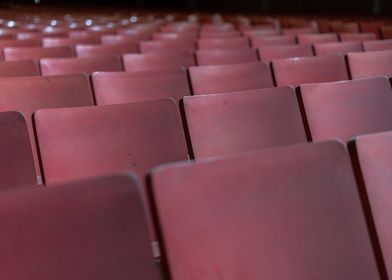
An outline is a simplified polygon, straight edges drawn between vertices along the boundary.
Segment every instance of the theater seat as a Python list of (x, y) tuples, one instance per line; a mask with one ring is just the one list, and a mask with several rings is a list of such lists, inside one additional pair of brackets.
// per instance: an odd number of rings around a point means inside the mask
[(296, 43), (296, 39), (295, 35), (274, 35), (272, 36), (252, 36), (251, 38), (252, 46), (257, 48), (259, 47), (271, 45), (295, 45)]
[(40, 64), (42, 75), (56, 75), (76, 73), (85, 73), (89, 75), (94, 72), (101, 71), (122, 71), (122, 65), (121, 58), (114, 56), (90, 56), (92, 57), (72, 58), (65, 58), (43, 59), (40, 60)]
[(297, 45), (277, 46), (271, 45), (269, 46), (263, 46), (258, 48), (259, 54), (262, 61), (266, 62), (270, 62), (275, 59), (291, 58), (296, 57), (305, 57), (314, 56), (313, 50), (311, 46), (309, 45)]
[(162, 52), (172, 51), (183, 52), (192, 52), (196, 50), (196, 43), (185, 40), (162, 40), (160, 41), (144, 41), (139, 43), (139, 45), (141, 53)]
[(392, 77), (392, 63), (391, 59), (392, 55), (392, 50), (388, 50), (384, 51), (379, 51), (360, 53), (348, 53), (348, 61), (351, 74), (353, 79), (365, 78), (381, 76), (387, 76)]
[(389, 40), (374, 40), (364, 41), (363, 44), (364, 50), (368, 52), (369, 51), (375, 51), (388, 50), (392, 50), (392, 41), (391, 39)]
[(377, 78), (330, 83), (302, 85), (300, 89), (312, 140), (317, 141), (338, 138), (347, 141), (358, 135), (378, 132), (392, 130), (392, 97), (392, 91), (390, 83), (388, 79), (383, 77)]
[(345, 55), (350, 52), (362, 52), (363, 48), (361, 42), (357, 42), (353, 41), (355, 42), (348, 42), (326, 43), (316, 43), (314, 46), (315, 51), (316, 55)]
[(201, 66), (214, 65), (218, 65), (235, 64), (244, 63), (257, 62), (258, 60), (257, 51), (253, 49), (249, 48), (245, 48), (241, 49), (227, 49), (205, 50), (200, 50), (196, 52), (197, 64)]
[(0, 173), (1, 181), (0, 188), (1, 190), (27, 186), (33, 186), (37, 184), (36, 173), (35, 173), (32, 149), (30, 142), (28, 130), (26, 122), (22, 114), (18, 112), (4, 112), (0, 114)]
[(186, 68), (195, 65), (195, 58), (192, 52), (171, 52), (157, 52), (141, 54), (127, 54), (123, 56), (123, 63), (125, 71), (144, 71), (162, 69), (175, 68), (184, 67)]
[(109, 73), (93, 73), (92, 80), (97, 105), (119, 104), (156, 99), (167, 97), (172, 98), (178, 102), (182, 98), (185, 96), (190, 95), (190, 90), (186, 71), (182, 69), (167, 69), (163, 70), (159, 70), (135, 72)]
[(46, 38), (42, 40), (43, 46), (46, 47), (53, 47), (64, 46), (75, 47), (76, 45), (83, 44), (89, 44), (87, 45), (96, 44), (100, 44), (100, 40), (99, 37), (81, 37), (77, 38)]
[(213, 156), (227, 155), (261, 149), (269, 147), (293, 144), (307, 141), (294, 89), (290, 87), (273, 88), (234, 93), (215, 94), (185, 97), (184, 102), (185, 113), (195, 159)]
[(47, 184), (103, 174), (115, 171), (128, 170), (135, 171), (142, 179), (145, 172), (156, 165), (168, 162), (188, 159), (188, 153), (179, 113), (175, 101), (168, 99), (107, 106), (54, 109), (38, 110), (34, 117), (45, 180)]
[(272, 76), (268, 65), (261, 62), (257, 62), (255, 63), (249, 63), (226, 65), (202, 66), (190, 67), (189, 70), (193, 92), (195, 94), (209, 94), (216, 93), (240, 91), (257, 89), (270, 87), (274, 87)]
[(121, 43), (117, 43), (119, 44), (101, 45), (77, 45), (76, 48), (76, 53), (78, 57), (100, 56), (104, 55), (105, 56), (113, 56), (115, 55), (120, 56), (127, 53), (134, 53), (138, 52), (138, 49), (137, 44)]
[(304, 83), (329, 82), (332, 81), (345, 80), (349, 79), (345, 61), (343, 57), (338, 55), (332, 55), (328, 56), (308, 57), (273, 60), (272, 65), (277, 85), (288, 85), (297, 86)]
[(33, 60), (17, 60), (15, 61), (4, 61), (0, 62), (0, 77), (10, 77), (31, 76), (39, 76), (40, 74), (40, 70), (38, 64)]
[(60, 280), (77, 279), (93, 280), (98, 279), (144, 279), (152, 280), (160, 279), (153, 260), (146, 224), (146, 217), (144, 213), (140, 195), (140, 185), (131, 174), (120, 174), (69, 183), (48, 188), (25, 188), (5, 193), (0, 196), (0, 219), (2, 223), (2, 232), (0, 242), (1, 249), (0, 256), (3, 261), (0, 275), (2, 279), (34, 279), (47, 280), (56, 279)]
[(36, 167), (37, 174), (40, 175), (40, 169), (39, 167), (32, 122), (32, 114), (37, 110), (43, 108), (68, 107), (94, 105), (91, 87), (87, 76), (81, 75), (71, 75), (44, 77), (27, 77), (5, 78), (0, 78), (0, 112), (9, 111), (17, 111), (22, 112), (26, 119), (30, 134), (30, 140), (32, 144)]
[(371, 217), (369, 217), (374, 223), (378, 239), (380, 246), (380, 250), (384, 260), (388, 277), (392, 276), (392, 237), (390, 233), (392, 225), (389, 213), (391, 213), (391, 205), (392, 193), (391, 189), (392, 173), (392, 132), (385, 132), (357, 137), (350, 145), (353, 149), (353, 158), (358, 167), (358, 175), (362, 184), (361, 187), (368, 200)]
[(235, 280), (242, 279), (315, 279), (323, 280), (332, 279), (338, 280), (355, 279), (379, 279), (379, 274), (362, 207), (348, 154), (344, 146), (336, 142), (325, 142), (316, 144), (305, 144), (282, 148), (255, 152), (233, 157), (207, 160), (194, 163), (165, 165), (152, 171), (151, 179), (153, 196), (170, 274), (172, 280), (215, 279)]
[(371, 40), (375, 40), (377, 39), (377, 35), (374, 33), (340, 33), (339, 35), (340, 39), (342, 42), (353, 41), (360, 41)]
[(5, 60), (9, 61), (20, 60), (33, 59), (37, 60), (43, 58), (50, 58), (69, 57), (73, 57), (74, 55), (72, 48), (66, 47), (50, 47), (46, 48), (40, 47), (17, 47), (5, 48), (3, 51)]
[(299, 34), (298, 37), (297, 35), (299, 44), (304, 45), (312, 45), (316, 43), (326, 43), (337, 42), (339, 41), (338, 37), (336, 33), (324, 33), (322, 34)]
[(246, 48), (250, 47), (249, 40), (247, 37), (236, 37), (232, 38), (221, 38), (199, 39), (198, 42), (198, 47), (200, 50), (213, 49), (237, 49)]

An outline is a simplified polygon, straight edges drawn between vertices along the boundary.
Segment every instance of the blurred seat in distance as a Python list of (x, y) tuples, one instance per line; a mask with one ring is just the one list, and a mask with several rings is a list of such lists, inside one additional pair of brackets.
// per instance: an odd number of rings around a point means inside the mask
[(181, 40), (162, 40), (160, 41), (144, 41), (139, 43), (139, 45), (141, 53), (162, 52), (172, 51), (183, 52), (194, 52), (196, 49), (196, 44), (193, 42)]
[(200, 279), (215, 279), (218, 274), (221, 279), (230, 280), (243, 279), (245, 273), (251, 279), (380, 279), (376, 262), (355, 180), (347, 151), (341, 143), (333, 142), (297, 145), (283, 148), (265, 150), (232, 157), (199, 161), (195, 163), (166, 165), (152, 171), (151, 177), (153, 198), (160, 226), (165, 255), (172, 280), (188, 280), (195, 279), (196, 270), (203, 274)]
[(388, 50), (384, 51), (379, 51), (360, 53), (348, 53), (348, 62), (352, 78), (354, 79), (374, 77), (381, 76), (385, 76), (392, 77), (392, 63), (391, 59), (392, 55), (392, 50)]
[(377, 39), (377, 35), (374, 33), (340, 33), (339, 35), (340, 39), (342, 42), (353, 41), (360, 41), (371, 40), (375, 40)]
[(252, 36), (251, 38), (252, 46), (257, 48), (262, 46), (275, 45), (273, 46), (280, 45), (295, 45), (296, 43), (296, 39), (295, 35), (274, 35), (272, 36)]
[(260, 54), (260, 59), (265, 62), (270, 62), (275, 59), (291, 58), (296, 57), (305, 57), (314, 56), (313, 50), (311, 46), (309, 45), (297, 45), (277, 46), (272, 45), (268, 46), (263, 46), (258, 48), (259, 56)]
[(0, 78), (0, 112), (7, 111), (17, 111), (22, 112), (26, 119), (30, 134), (30, 138), (33, 148), (33, 152), (36, 164), (37, 175), (40, 173), (33, 129), (32, 120), (32, 114), (37, 110), (43, 108), (85, 106), (94, 104), (92, 92), (89, 80), (86, 75), (71, 75), (44, 77), (37, 76), (37, 77)]
[(390, 40), (375, 40), (363, 41), (363, 45), (364, 49), (366, 52), (371, 51), (391, 50), (392, 50), (392, 39), (388, 39)]
[(243, 63), (257, 62), (258, 60), (257, 51), (253, 49), (249, 48), (245, 48), (241, 49), (226, 49), (206, 50), (202, 50), (196, 51), (196, 56), (197, 64), (201, 66), (214, 65), (236, 64)]
[(101, 56), (116, 56), (114, 55), (120, 56), (127, 53), (136, 53), (138, 50), (137, 44), (121, 43), (117, 44), (103, 45), (77, 45), (76, 48), (76, 53), (78, 57)]
[(387, 213), (391, 213), (391, 204), (392, 194), (390, 181), (392, 183), (392, 132), (386, 132), (361, 136), (357, 137), (354, 142), (350, 142), (349, 146), (354, 148), (353, 158), (355, 163), (359, 169), (356, 169), (360, 178), (361, 186), (368, 199), (371, 213), (374, 223), (382, 254), (386, 268), (387, 274), (390, 278), (392, 274), (392, 237), (390, 233), (392, 226), (391, 219)]
[(0, 49), (18, 47), (41, 47), (42, 45), (41, 40), (37, 39), (25, 39), (21, 40), (13, 39), (3, 39), (1, 40), (0, 41)]
[(123, 63), (125, 71), (145, 71), (161, 69), (175, 68), (182, 67), (187, 68), (195, 65), (195, 58), (192, 52), (171, 52), (159, 52), (140, 54), (129, 54), (123, 55)]
[(338, 35), (335, 33), (324, 33), (320, 34), (300, 34), (297, 36), (299, 44), (302, 45), (312, 45), (316, 43), (325, 43), (338, 42), (339, 40)]
[(237, 49), (248, 48), (250, 47), (249, 40), (247, 37), (236, 37), (232, 38), (217, 38), (199, 39), (198, 42), (198, 46), (200, 50), (213, 49)]
[(392, 39), (392, 26), (382, 26), (381, 29), (382, 37), (384, 40), (388, 39)]
[(37, 185), (37, 180), (34, 165), (33, 154), (26, 122), (22, 114), (18, 112), (4, 112), (0, 114), (0, 172), (1, 180), (0, 189), (2, 190), (12, 188)]
[(55, 58), (41, 59), (40, 64), (42, 75), (58, 75), (80, 73), (85, 73), (89, 75), (94, 72), (101, 71), (122, 71), (122, 65), (121, 58), (116, 56), (90, 56), (92, 57), (66, 58)]
[(255, 63), (249, 63), (226, 65), (202, 66), (190, 67), (189, 70), (193, 93), (197, 95), (202, 94), (207, 94), (229, 92), (241, 91), (272, 87), (274, 86), (271, 72), (268, 65), (262, 62), (257, 62)]
[(40, 70), (38, 65), (36, 61), (32, 60), (19, 60), (15, 61), (1, 61), (0, 64), (0, 77), (11, 77), (32, 76), (39, 76), (40, 74)]
[(39, 110), (34, 117), (45, 179), (47, 184), (103, 174), (110, 172), (125, 170), (135, 171), (142, 178), (147, 170), (159, 164), (188, 159), (188, 153), (181, 121), (176, 103), (170, 99), (158, 100), (115, 105)]
[(183, 69), (168, 69), (164, 70), (157, 70), (136, 72), (100, 73), (94, 73), (92, 76), (92, 81), (97, 105), (119, 104), (163, 98), (167, 97), (172, 98), (178, 102), (185, 96), (190, 95), (190, 90), (186, 71)]
[(318, 43), (314, 44), (314, 48), (316, 55), (345, 55), (350, 52), (363, 52), (363, 48), (361, 42), (357, 42), (353, 41), (355, 42), (347, 42), (325, 43)]
[(302, 85), (300, 89), (306, 117), (311, 135), (313, 141), (319, 141), (339, 138), (345, 142), (358, 135), (378, 132), (392, 130), (392, 112), (390, 109), (392, 106), (392, 91), (390, 83), (388, 79), (384, 77), (338, 82), (333, 83), (311, 84)]
[(338, 55), (332, 55), (328, 56), (308, 57), (274, 60), (272, 63), (275, 79), (278, 86), (283, 85), (288, 85), (297, 86), (304, 83), (331, 82), (330, 81), (346, 80), (350, 77), (348, 75), (345, 61), (343, 57)]
[(2, 194), (0, 198), (0, 218), (3, 222), (3, 232), (0, 242), (2, 250), (0, 254), (4, 261), (0, 275), (2, 279), (39, 279), (43, 280), (56, 279), (60, 280), (73, 279), (84, 279), (88, 280), (99, 279), (142, 279), (155, 280), (160, 279), (156, 270), (149, 241), (146, 220), (140, 194), (140, 186), (132, 174), (120, 174), (67, 183), (49, 188), (24, 188)]
[(74, 55), (73, 50), (69, 47), (63, 46), (61, 47), (46, 47), (48, 48), (40, 47), (19, 47), (5, 48), (3, 51), (5, 60), (11, 61), (14, 60), (22, 60), (31, 59), (38, 60), (42, 58), (50, 58), (73, 57)]
[(96, 44), (100, 44), (100, 40), (99, 37), (80, 37), (78, 38), (46, 38), (42, 40), (43, 46), (46, 47), (53, 47), (64, 46), (75, 47), (76, 45), (85, 44), (89, 45)]
[(194, 154), (196, 159), (213, 156), (220, 156), (278, 146), (288, 145), (307, 141), (297, 99), (293, 87), (278, 87), (273, 88), (234, 93), (214, 94), (186, 97), (184, 99), (184, 105), (188, 129)]

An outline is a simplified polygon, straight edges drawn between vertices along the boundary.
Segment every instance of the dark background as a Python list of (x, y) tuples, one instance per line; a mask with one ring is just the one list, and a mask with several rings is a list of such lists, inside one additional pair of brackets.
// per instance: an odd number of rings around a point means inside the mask
[[(82, 0), (41, 0), (39, 5), (60, 6), (64, 6), (68, 5), (77, 6), (85, 6), (103, 7), (108, 6), (112, 7), (141, 8), (151, 9), (176, 10), (203, 11), (213, 12), (217, 11), (224, 12), (253, 12), (258, 13), (262, 12), (271, 13), (314, 14), (354, 15), (356, 14), (361, 15), (365, 14), (370, 15), (375, 14), (392, 15), (392, 0), (297, 0), (108, 0), (104, 1)], [(34, 0), (14, 0), (0, 1), (4, 6), (11, 2), (14, 4), (29, 4), (34, 5)]]

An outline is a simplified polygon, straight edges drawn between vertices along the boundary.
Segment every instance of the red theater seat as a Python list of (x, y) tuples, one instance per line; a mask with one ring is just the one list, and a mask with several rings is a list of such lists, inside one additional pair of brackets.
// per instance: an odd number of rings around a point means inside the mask
[(38, 60), (42, 58), (48, 58), (73, 57), (74, 55), (73, 51), (70, 47), (64, 46), (62, 47), (50, 47), (46, 48), (40, 47), (20, 47), (4, 48), (4, 54), (5, 60), (11, 61), (14, 60), (20, 60), (33, 59)]
[(275, 46), (278, 45), (294, 45), (296, 44), (296, 40), (295, 35), (280, 35), (278, 36), (252, 36), (251, 38), (252, 46), (257, 48), (257, 47), (273, 45)]
[(377, 35), (374, 33), (340, 33), (339, 36), (341, 41), (345, 42), (346, 41), (360, 41), (371, 40), (375, 40), (377, 39)]
[(80, 44), (90, 44), (88, 45), (95, 44), (99, 44), (101, 40), (97, 37), (81, 37), (79, 38), (47, 38), (43, 39), (43, 46), (46, 47), (51, 47), (66, 46), (73, 47)]
[(35, 39), (25, 39), (21, 40), (11, 39), (1, 39), (0, 42), (0, 49), (2, 49), (12, 47), (41, 47), (41, 40)]
[(5, 193), (0, 196), (0, 218), (2, 222), (2, 233), (0, 241), (1, 250), (0, 254), (3, 261), (3, 266), (0, 274), (2, 279), (34, 279), (49, 280), (84, 279), (88, 280), (99, 279), (142, 279), (155, 280), (160, 279), (154, 263), (147, 231), (146, 220), (140, 195), (140, 187), (133, 176), (124, 174), (104, 177), (69, 183), (49, 188), (26, 188)]
[(139, 46), (142, 53), (161, 52), (173, 51), (182, 52), (192, 52), (196, 50), (196, 44), (192, 42), (188, 41), (180, 40), (164, 40), (160, 41), (146, 41), (140, 42)]
[(385, 39), (392, 39), (392, 26), (382, 26), (381, 28), (382, 38)]
[(141, 41), (148, 40), (150, 39), (150, 35), (147, 33), (135, 33), (137, 34), (117, 35), (105, 35), (101, 36), (101, 41), (103, 45), (111, 44), (128, 43), (137, 43)]
[(177, 68), (182, 67), (187, 68), (195, 65), (195, 58), (192, 52), (152, 52), (154, 53), (138, 54), (127, 54), (123, 56), (123, 62), (125, 71), (144, 71), (162, 69), (173, 68)]
[(360, 53), (348, 53), (348, 60), (349, 66), (351, 73), (353, 79), (373, 77), (380, 76), (387, 76), (392, 77), (392, 50), (388, 50), (384, 51), (380, 51)]
[(203, 39), (199, 39), (198, 41), (198, 45), (199, 49), (203, 50), (210, 49), (237, 49), (246, 48), (250, 47), (249, 40), (247, 37), (238, 37), (234, 38), (219, 38)]
[(316, 43), (314, 46), (315, 51), (316, 55), (345, 55), (350, 52), (362, 52), (363, 48), (361, 42), (339, 42), (335, 43)]
[(1, 180), (0, 189), (2, 190), (12, 188), (27, 186), (32, 186), (38, 184), (34, 167), (34, 163), (27, 125), (25, 120), (22, 114), (18, 112), (4, 112), (0, 114), (0, 172)]
[(90, 107), (39, 110), (35, 115), (35, 122), (45, 180), (47, 184), (123, 170), (133, 170), (142, 178), (147, 170), (159, 164), (188, 159), (188, 153), (181, 121), (176, 103), (168, 98), (159, 100), (125, 104)]
[(312, 140), (317, 141), (339, 138), (346, 142), (353, 137), (363, 134), (392, 130), (392, 91), (390, 83), (388, 79), (383, 77), (378, 78), (319, 84), (309, 84), (301, 86), (301, 95)]
[(194, 154), (196, 159), (213, 156), (225, 155), (261, 149), (269, 147), (293, 144), (307, 141), (295, 92), (290, 86), (273, 88), (234, 93), (216, 94), (186, 97), (184, 99), (184, 107)]
[(239, 156), (220, 159), (201, 161), (191, 164), (167, 165), (154, 170), (151, 175), (153, 199), (155, 204), (171, 279), (179, 280), (203, 279), (214, 279), (219, 278), (227, 280), (250, 279), (331, 279), (339, 280), (354, 279), (379, 279), (379, 274), (355, 179), (347, 152), (342, 144), (334, 142), (326, 142), (315, 144), (305, 144), (251, 153)]
[(162, 32), (158, 33), (154, 33), (152, 37), (153, 37), (153, 40), (187, 40), (196, 42), (197, 38), (197, 34), (180, 32)]
[(76, 53), (78, 57), (101, 56), (107, 56), (116, 55), (120, 56), (127, 53), (136, 53), (138, 50), (137, 44), (121, 43), (117, 44), (103, 45), (77, 45), (76, 48)]
[(241, 91), (272, 87), (274, 86), (272, 76), (268, 65), (261, 62), (254, 63), (248, 63), (227, 65), (205, 66), (190, 67), (189, 70), (193, 92), (195, 94), (207, 94), (229, 92)]
[(39, 167), (33, 130), (31, 118), (33, 113), (38, 109), (44, 108), (65, 107), (93, 105), (93, 97), (92, 92), (88, 78), (83, 75), (69, 75), (65, 76), (39, 77), (0, 78), (0, 111), (19, 111), (23, 113), (26, 119), (29, 128), (30, 138), (33, 148), (34, 157), (36, 161), (36, 168), (38, 174), (39, 172)]
[(345, 80), (349, 79), (348, 75), (346, 65), (343, 57), (338, 55), (333, 55), (329, 56), (309, 57), (274, 60), (272, 64), (277, 85), (288, 85), (297, 86), (304, 83), (329, 82), (332, 81)]
[(338, 42), (339, 40), (338, 35), (335, 33), (324, 33), (322, 34), (299, 34), (298, 37), (297, 35), (299, 44), (304, 45), (311, 45), (317, 43), (325, 43)]
[(121, 58), (114, 56), (90, 56), (92, 57), (72, 58), (64, 58), (42, 59), (40, 61), (41, 70), (43, 75), (56, 75), (76, 73), (85, 73), (89, 75), (94, 72), (101, 71), (122, 71), (122, 65)]
[(362, 190), (366, 192), (376, 231), (388, 276), (392, 276), (392, 235), (390, 234), (392, 227), (391, 219), (390, 219), (392, 194), (390, 181), (392, 183), (392, 132), (388, 132), (356, 137), (354, 145), (356, 156), (356, 161), (360, 166), (360, 176), (364, 185)]
[(356, 22), (331, 22), (330, 25), (331, 31), (335, 33), (359, 33), (360, 31), (359, 24)]
[(375, 51), (388, 50), (392, 50), (392, 39), (388, 40), (373, 40), (365, 41), (363, 42), (363, 46), (365, 51)]
[(33, 60), (18, 60), (16, 61), (4, 61), (0, 62), (0, 77), (9, 77), (30, 76), (39, 76), (40, 74), (40, 70), (38, 64)]
[(269, 62), (275, 59), (291, 58), (296, 57), (303, 57), (314, 56), (313, 50), (311, 46), (309, 45), (297, 45), (277, 46), (272, 45), (268, 46), (263, 46), (258, 48), (259, 54), (262, 61)]
[(205, 50), (200, 50), (196, 52), (197, 64), (202, 66), (211, 65), (216, 65), (235, 64), (244, 63), (257, 62), (258, 58), (257, 51), (253, 49), (249, 48), (245, 48), (241, 49), (227, 49)]
[(182, 98), (185, 96), (190, 95), (190, 90), (186, 71), (182, 69), (168, 69), (166, 70), (160, 70), (140, 72), (110, 73), (94, 73), (92, 79), (96, 101), (98, 105), (118, 104), (162, 98), (166, 97), (170, 97), (178, 102)]

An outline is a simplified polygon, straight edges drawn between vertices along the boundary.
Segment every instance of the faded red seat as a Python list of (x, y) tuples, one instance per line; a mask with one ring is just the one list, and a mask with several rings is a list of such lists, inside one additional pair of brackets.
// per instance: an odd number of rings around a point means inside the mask
[(301, 85), (301, 95), (312, 140), (318, 141), (338, 138), (347, 141), (358, 135), (378, 132), (392, 130), (392, 112), (390, 109), (392, 105), (392, 91), (390, 83), (388, 79), (384, 77), (331, 83)]
[(47, 58), (74, 57), (74, 52), (70, 47), (65, 46), (61, 47), (46, 47), (48, 48), (40, 47), (16, 47), (6, 48), (3, 50), (5, 59), (9, 61), (14, 60), (22, 60), (31, 59), (38, 60), (42, 58)]
[(37, 110), (43, 108), (68, 107), (94, 105), (91, 87), (88, 78), (84, 75), (67, 75), (65, 76), (39, 77), (27, 77), (5, 78), (0, 78), (0, 111), (18, 111), (23, 113), (26, 119), (30, 134), (30, 140), (32, 144), (36, 167), (37, 174), (41, 173), (40, 172), (33, 130), (32, 119), (32, 114)]
[(356, 22), (341, 22), (337, 21), (339, 22), (331, 22), (330, 25), (331, 31), (335, 33), (359, 33), (360, 31), (359, 24)]
[(340, 33), (339, 35), (340, 39), (342, 42), (349, 41), (360, 41), (371, 40), (375, 40), (377, 39), (377, 35), (374, 33)]
[(141, 41), (148, 40), (150, 39), (150, 35), (147, 33), (137, 33), (133, 34), (115, 35), (105, 35), (101, 36), (101, 41), (103, 45), (111, 44), (128, 43), (137, 43)]
[(387, 76), (392, 77), (392, 50), (388, 50), (384, 51), (379, 51), (360, 53), (348, 53), (348, 62), (352, 78), (354, 79), (381, 76)]
[(187, 40), (196, 42), (197, 38), (197, 34), (196, 33), (176, 32), (162, 32), (158, 33), (154, 33), (152, 36), (154, 41), (155, 40), (179, 40), (177, 39), (183, 40)]
[(0, 170), (1, 182), (0, 186), (1, 190), (12, 188), (27, 186), (32, 186), (37, 184), (37, 180), (34, 165), (32, 149), (30, 142), (28, 130), (26, 122), (22, 114), (18, 112), (2, 112), (0, 115)]
[(320, 34), (300, 34), (297, 36), (299, 44), (304, 45), (311, 45), (317, 43), (325, 43), (338, 42), (339, 40), (338, 35), (335, 33), (324, 33)]
[(64, 46), (75, 47), (76, 45), (83, 44), (90, 44), (88, 45), (95, 44), (100, 44), (100, 40), (99, 37), (80, 37), (76, 38), (47, 38), (43, 39), (43, 46), (46, 47), (53, 47)]
[(388, 39), (390, 40), (375, 40), (363, 41), (363, 46), (365, 51), (375, 51), (388, 50), (392, 50), (392, 39)]
[(187, 68), (195, 65), (195, 58), (192, 52), (151, 52), (153, 53), (137, 54), (129, 54), (123, 55), (123, 63), (125, 71), (144, 71), (162, 69), (173, 68), (177, 68), (182, 67)]
[(391, 213), (391, 203), (392, 195), (390, 182), (392, 182), (392, 132), (385, 132), (357, 137), (353, 143), (350, 143), (350, 147), (353, 147), (354, 154), (353, 159), (359, 168), (357, 169), (361, 184), (361, 190), (365, 193), (368, 200), (367, 209), (369, 209), (371, 214), (372, 223), (374, 223), (375, 229), (380, 247), (381, 256), (383, 256), (388, 278), (392, 275), (392, 238), (391, 233), (392, 225), (389, 213)]
[(209, 65), (216, 65), (235, 64), (244, 63), (257, 62), (258, 58), (257, 51), (253, 49), (249, 48), (244, 48), (242, 49), (227, 49), (205, 50), (200, 50), (196, 52), (196, 56), (197, 64), (202, 66)]
[(85, 73), (89, 75), (94, 72), (101, 71), (122, 71), (122, 65), (121, 58), (114, 56), (91, 56), (93, 57), (71, 58), (61, 58), (41, 59), (40, 64), (42, 75), (55, 75), (77, 73)]
[(188, 159), (188, 153), (181, 121), (176, 103), (169, 99), (158, 100), (115, 105), (40, 110), (36, 112), (34, 117), (43, 169), (44, 177), (47, 184), (103, 174), (115, 171), (128, 170), (135, 171), (142, 179), (147, 170), (159, 164), (169, 162)]
[(190, 89), (186, 71), (182, 69), (168, 69), (162, 70), (136, 72), (110, 73), (93, 73), (92, 80), (96, 101), (98, 105), (117, 104), (148, 100), (169, 97), (179, 102), (179, 100), (185, 96), (190, 95)]
[(30, 76), (39, 76), (40, 74), (40, 70), (38, 64), (33, 60), (18, 60), (16, 61), (4, 61), (0, 62), (0, 77), (9, 77)]
[(290, 86), (273, 88), (234, 93), (214, 94), (198, 96), (184, 97), (184, 104), (185, 113), (194, 154), (196, 159), (213, 156), (227, 155), (241, 152), (245, 152), (270, 147), (288, 145), (307, 141), (302, 119), (294, 90)]
[(231, 157), (186, 164), (166, 165), (152, 171), (151, 179), (153, 196), (170, 274), (172, 279), (191, 280), (197, 275), (204, 279), (215, 279), (219, 277), (226, 280), (251, 279), (379, 279), (379, 273), (348, 153), (342, 144), (333, 142), (305, 144), (276, 149), (272, 149)]
[(345, 80), (349, 79), (345, 61), (343, 57), (338, 55), (332, 55), (330, 56), (307, 57), (275, 60), (272, 63), (275, 78), (277, 85), (288, 85), (297, 86), (304, 83), (329, 82), (332, 81)]
[(382, 38), (385, 39), (392, 39), (392, 26), (382, 26), (381, 28)]
[(295, 45), (296, 43), (296, 39), (295, 35), (275, 35), (273, 36), (252, 36), (251, 38), (252, 46), (257, 48), (258, 47), (272, 45)]
[(76, 53), (78, 57), (99, 56), (111, 56), (116, 55), (120, 56), (127, 53), (135, 53), (139, 50), (137, 44), (121, 43), (117, 43), (119, 44), (101, 45), (77, 45), (76, 48)]
[(37, 39), (25, 39), (21, 40), (13, 39), (1, 39), (0, 42), (0, 49), (8, 48), (13, 47), (41, 47), (42, 45), (41, 40)]
[(247, 37), (236, 37), (232, 38), (221, 38), (199, 39), (198, 42), (198, 46), (200, 50), (213, 49), (237, 49), (246, 48), (250, 47), (249, 40)]
[(305, 57), (314, 56), (313, 50), (311, 46), (309, 45), (295, 45), (279, 46), (271, 45), (269, 46), (263, 46), (258, 48), (258, 50), (260, 57), (262, 61), (269, 62), (275, 59), (291, 58), (296, 57)]
[(357, 42), (353, 41), (355, 42), (347, 42), (325, 43), (316, 43), (314, 46), (315, 51), (316, 55), (345, 55), (350, 52), (363, 52), (363, 48), (361, 42)]
[(162, 40), (160, 41), (144, 41), (139, 43), (139, 46), (142, 53), (159, 52), (175, 51), (180, 52), (192, 52), (196, 50), (196, 43), (185, 40)]
[(73, 279), (133, 279), (131, 278), (154, 280), (160, 279), (154, 263), (147, 231), (146, 220), (140, 195), (140, 185), (132, 175), (114, 175), (69, 183), (49, 188), (26, 188), (4, 193), (0, 196), (0, 217), (3, 231), (0, 243), (2, 249), (0, 253), (4, 261), (0, 276), (4, 279), (38, 279), (45, 280), (56, 279), (60, 280)]
[(189, 70), (193, 92), (195, 94), (205, 94), (229, 92), (249, 90), (271, 87), (274, 87), (272, 76), (268, 65), (261, 62), (254, 63), (249, 63), (226, 65), (202, 66), (190, 67)]

